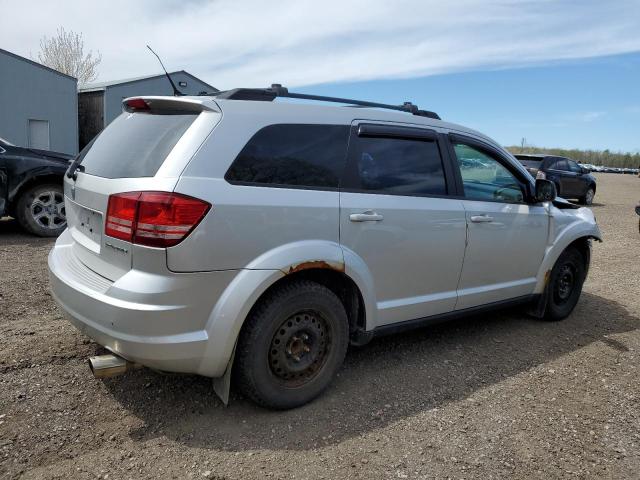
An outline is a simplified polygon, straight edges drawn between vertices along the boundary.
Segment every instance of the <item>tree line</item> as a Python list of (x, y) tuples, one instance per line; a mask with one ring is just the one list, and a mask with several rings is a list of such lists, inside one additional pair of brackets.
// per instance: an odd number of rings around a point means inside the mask
[(611, 167), (624, 168), (640, 168), (640, 152), (632, 153), (612, 152), (608, 149), (602, 150), (562, 149), (560, 148), (547, 148), (528, 146), (508, 146), (507, 149), (514, 154), (525, 154), (529, 153), (533, 154), (540, 153), (567, 157), (582, 163)]

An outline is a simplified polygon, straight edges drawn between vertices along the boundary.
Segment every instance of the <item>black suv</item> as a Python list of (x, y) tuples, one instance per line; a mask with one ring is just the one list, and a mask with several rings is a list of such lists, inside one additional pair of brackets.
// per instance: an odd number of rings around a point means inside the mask
[(590, 171), (571, 159), (564, 157), (540, 154), (516, 154), (515, 157), (521, 162), (534, 178), (542, 179), (546, 179), (554, 182), (559, 196), (566, 198), (577, 199), (580, 203), (588, 205), (592, 204), (596, 191), (596, 180), (590, 173)]
[(65, 172), (74, 157), (62, 153), (18, 147), (0, 138), (0, 217), (7, 215), (15, 217), (23, 228), (34, 234), (41, 236), (58, 236), (66, 227), (66, 221), (62, 181)]

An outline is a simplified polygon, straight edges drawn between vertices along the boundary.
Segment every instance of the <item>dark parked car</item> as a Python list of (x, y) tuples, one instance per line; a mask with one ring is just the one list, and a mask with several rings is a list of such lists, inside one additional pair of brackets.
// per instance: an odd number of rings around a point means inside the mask
[(590, 173), (588, 169), (584, 168), (576, 162), (568, 158), (564, 157), (540, 154), (518, 154), (514, 156), (521, 162), (534, 178), (545, 179), (552, 181), (556, 184), (558, 195), (565, 198), (576, 199), (581, 203), (588, 205), (592, 204), (596, 191), (596, 179)]
[(62, 181), (64, 173), (73, 157), (62, 153), (18, 147), (0, 138), (0, 217), (8, 215), (16, 218), (21, 226), (32, 233), (41, 236), (58, 236), (66, 227), (66, 221)]

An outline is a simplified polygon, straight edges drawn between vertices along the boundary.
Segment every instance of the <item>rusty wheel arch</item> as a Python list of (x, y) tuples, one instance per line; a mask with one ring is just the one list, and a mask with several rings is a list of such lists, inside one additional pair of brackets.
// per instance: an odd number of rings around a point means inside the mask
[(258, 298), (254, 305), (253, 309), (271, 289), (289, 282), (304, 279), (321, 284), (336, 294), (344, 306), (349, 320), (349, 330), (352, 343), (361, 344), (362, 334), (366, 328), (366, 314), (362, 294), (356, 284), (344, 271), (344, 264), (335, 264), (324, 261), (308, 261), (290, 267), (285, 271), (286, 275), (275, 282)]

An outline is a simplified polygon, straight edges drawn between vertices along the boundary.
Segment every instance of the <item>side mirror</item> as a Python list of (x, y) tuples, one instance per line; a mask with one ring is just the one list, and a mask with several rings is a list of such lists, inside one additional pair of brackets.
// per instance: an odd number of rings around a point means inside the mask
[(543, 179), (536, 179), (535, 188), (535, 200), (538, 202), (545, 202), (554, 200), (557, 196), (557, 193), (555, 185), (552, 181)]
[(590, 170), (584, 167), (581, 167), (581, 172), (582, 174), (586, 174), (590, 173)]

